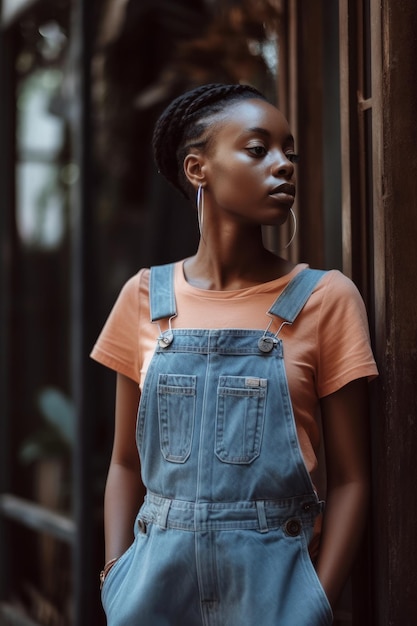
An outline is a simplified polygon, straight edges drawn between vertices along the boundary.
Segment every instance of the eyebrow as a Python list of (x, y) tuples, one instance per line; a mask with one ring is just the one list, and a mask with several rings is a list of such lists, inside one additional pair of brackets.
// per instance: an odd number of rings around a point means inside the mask
[[(271, 137), (271, 133), (266, 129), (261, 127), (252, 127), (245, 129), (244, 133), (257, 133), (265, 136), (269, 138)], [(285, 139), (289, 142), (295, 143), (293, 142), (295, 142), (294, 138), (291, 134)]]

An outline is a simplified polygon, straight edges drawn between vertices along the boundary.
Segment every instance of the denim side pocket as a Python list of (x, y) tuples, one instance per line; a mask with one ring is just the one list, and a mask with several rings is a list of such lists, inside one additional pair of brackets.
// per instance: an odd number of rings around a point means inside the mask
[(157, 387), (160, 442), (162, 454), (166, 460), (177, 463), (184, 463), (189, 457), (191, 450), (195, 418), (196, 382), (196, 376), (188, 375), (159, 374)]
[(217, 394), (216, 421), (216, 455), (222, 462), (234, 464), (249, 464), (259, 456), (263, 434), (267, 386), (267, 379), (247, 376), (220, 376)]
[(311, 614), (312, 624), (320, 624), (320, 626), (330, 626), (333, 624), (334, 616), (333, 611), (321, 582), (318, 577), (317, 573), (308, 551), (308, 543), (311, 536), (311, 530), (310, 533), (306, 532), (301, 533), (300, 537), (302, 544), (302, 556), (305, 580), (307, 584), (308, 593), (312, 594), (316, 594), (316, 600), (314, 604), (317, 614), (315, 620)]
[(128, 561), (129, 557), (133, 554), (136, 542), (136, 537), (129, 547), (122, 554), (115, 563), (108, 573), (103, 582), (101, 590), (101, 594), (103, 605), (107, 597), (108, 589), (112, 582), (113, 577), (117, 577), (119, 574), (119, 570), (123, 570), (124, 568), (125, 561)]

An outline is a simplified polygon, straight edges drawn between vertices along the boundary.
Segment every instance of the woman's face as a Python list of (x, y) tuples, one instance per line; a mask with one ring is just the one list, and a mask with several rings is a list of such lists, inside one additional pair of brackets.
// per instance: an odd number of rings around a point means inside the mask
[(219, 213), (244, 223), (271, 224), (279, 224), (285, 221), (293, 204), (295, 195), (295, 183), (294, 162), (297, 156), (294, 152), (294, 141), (287, 122), (279, 110), (270, 104), (259, 99), (249, 99), (229, 105), (221, 116), (216, 116), (213, 121), (215, 128), (210, 130), (211, 140), (204, 159), (205, 187), (205, 197), (213, 209), (218, 209)]

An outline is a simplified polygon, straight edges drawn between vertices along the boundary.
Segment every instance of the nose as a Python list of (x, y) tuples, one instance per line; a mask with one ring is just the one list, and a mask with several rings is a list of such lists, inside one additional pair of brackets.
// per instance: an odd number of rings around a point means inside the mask
[(294, 165), (289, 159), (284, 152), (278, 150), (274, 156), (272, 167), (272, 173), (274, 177), (281, 177), (289, 180), (293, 177), (294, 171)]

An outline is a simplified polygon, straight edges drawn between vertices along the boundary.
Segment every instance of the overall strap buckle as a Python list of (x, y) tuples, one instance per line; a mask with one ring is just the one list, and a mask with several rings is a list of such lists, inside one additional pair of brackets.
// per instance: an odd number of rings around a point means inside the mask
[[(278, 336), (284, 325), (291, 325), (295, 320), (303, 308), (318, 283), (326, 272), (322, 270), (314, 270), (309, 268), (305, 268), (292, 279), (281, 293), (267, 312), (267, 314), (270, 318), (268, 325), (258, 343), (258, 347), (261, 352), (266, 353), (271, 352), (278, 343)], [(276, 333), (272, 336), (267, 334), (274, 320), (273, 316), (279, 317), (283, 320)]]

